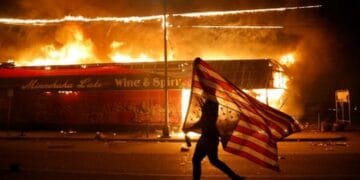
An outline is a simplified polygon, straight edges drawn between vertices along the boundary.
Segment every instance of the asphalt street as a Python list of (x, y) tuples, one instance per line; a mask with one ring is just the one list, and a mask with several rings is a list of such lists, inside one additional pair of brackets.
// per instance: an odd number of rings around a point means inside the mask
[[(180, 150), (184, 144), (180, 142), (148, 142), (126, 141), (94, 141), (30, 140), (0, 140), (0, 179), (173, 179), (191, 179), (191, 158), (195, 143), (186, 153)], [(250, 179), (360, 179), (360, 174), (358, 170), (360, 166), (360, 132), (343, 133), (347, 141), (330, 141), (278, 142), (281, 173), (262, 168), (249, 161), (225, 152), (220, 148), (219, 157), (238, 173)], [(203, 179), (228, 179), (223, 173), (212, 166), (207, 159), (203, 163)]]

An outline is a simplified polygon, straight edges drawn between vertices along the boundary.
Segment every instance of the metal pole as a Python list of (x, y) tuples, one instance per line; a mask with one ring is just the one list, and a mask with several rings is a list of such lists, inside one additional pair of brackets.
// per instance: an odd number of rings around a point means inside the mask
[(351, 127), (351, 105), (350, 98), (350, 94), (349, 92), (348, 101), (348, 114), (349, 124)]
[(266, 88), (266, 105), (270, 106), (269, 105), (268, 98), (268, 88)]
[(12, 98), (14, 95), (14, 90), (12, 89), (8, 89), (8, 98), (9, 98), (8, 102), (8, 106), (7, 119), (7, 133), (9, 136), (10, 132), (10, 128), (11, 118), (12, 102)]
[(165, 106), (164, 104), (165, 110), (165, 124), (164, 124), (162, 137), (164, 138), (168, 138), (170, 137), (169, 132), (168, 113), (168, 69), (167, 64), (168, 66), (167, 59), (167, 31), (166, 12), (166, 0), (164, 0), (163, 3), (164, 12), (163, 16), (163, 20), (164, 38), (163, 36), (164, 42), (164, 60), (165, 68), (164, 66), (165, 76), (165, 84), (164, 88), (165, 100)]

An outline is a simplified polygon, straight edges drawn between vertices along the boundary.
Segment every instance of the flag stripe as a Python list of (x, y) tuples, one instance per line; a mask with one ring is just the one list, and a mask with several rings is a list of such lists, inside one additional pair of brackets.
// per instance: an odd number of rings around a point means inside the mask
[(232, 136), (229, 141), (242, 146), (248, 147), (266, 157), (275, 161), (277, 160), (277, 153), (272, 152), (272, 151), (276, 151), (276, 149), (272, 147), (270, 149), (269, 147), (265, 148), (255, 143), (245, 139), (237, 137), (238, 136)]
[(276, 166), (277, 164), (277, 159), (275, 160), (268, 157), (264, 155), (263, 154), (256, 151), (248, 146), (244, 146), (233, 142), (229, 141), (225, 150), (227, 151), (230, 147), (233, 151), (244, 152), (248, 154), (254, 158), (252, 159), (257, 159), (258, 161), (262, 161), (264, 163), (268, 164), (272, 166)]
[[(231, 108), (233, 110), (240, 112), (246, 116), (247, 117), (251, 117), (246, 119), (250, 120), (248, 122), (253, 124), (261, 128), (262, 129), (269, 129), (274, 137), (278, 139), (284, 136), (284, 134), (282, 131), (282, 127), (278, 127), (274, 124), (270, 122), (264, 122), (264, 118), (261, 117), (257, 114), (255, 114), (248, 110), (247, 109), (246, 107), (242, 107), (241, 111), (239, 108), (235, 103), (227, 101), (221, 97), (222, 98), (216, 100), (221, 103), (223, 106)], [(194, 93), (201, 95), (204, 93), (202, 90), (195, 88)], [(206, 96), (213, 98), (212, 99), (220, 98), (218, 97), (220, 96), (209, 95)]]
[[(217, 83), (225, 89), (228, 90), (233, 91), (234, 89), (233, 84), (225, 82), (223, 81), (227, 81), (225, 79), (211, 70), (206, 70), (203, 68), (205, 67), (200, 67), (201, 70), (204, 70), (202, 73), (198, 73), (198, 75), (204, 77), (202, 78), (207, 79), (216, 83)], [(253, 103), (261, 105), (263, 103), (260, 103), (254, 98), (246, 94), (239, 89), (234, 88), (236, 89), (235, 90), (242, 92), (236, 94), (240, 96), (240, 100), (242, 98), (246, 98), (246, 100), (251, 101), (253, 101), (250, 103)], [(264, 105), (263, 108), (266, 108), (267, 111), (273, 111), (274, 109), (269, 106)], [(281, 114), (287, 118), (289, 116), (281, 112), (275, 110), (278, 115)], [(285, 120), (284, 122), (286, 122)]]
[(235, 130), (233, 135), (240, 138), (242, 136), (247, 136), (247, 138), (249, 138), (254, 139), (252, 140), (260, 143), (264, 143), (264, 147), (267, 147), (267, 145), (272, 147), (276, 147), (276, 143), (273, 143), (266, 135), (264, 131), (255, 131), (251, 129), (250, 129), (238, 124), (238, 125)]
[(295, 131), (300, 130), (299, 126), (290, 116), (263, 103), (239, 89), (224, 77), (213, 69), (205, 62), (200, 59), (194, 60), (192, 83), (191, 98), (188, 113), (183, 126), (189, 129), (190, 126), (184, 126), (188, 123), (193, 123), (200, 119), (199, 115), (203, 104), (208, 99), (219, 103), (218, 123), (224, 123), (217, 125), (217, 129), (221, 128), (221, 138), (227, 142), (222, 142), (226, 151), (244, 157), (253, 162), (270, 169), (279, 170), (277, 154), (277, 148), (276, 141), (285, 137)]
[[(235, 92), (230, 90), (230, 92), (228, 91), (227, 94), (233, 98), (237, 99), (240, 102), (244, 105), (245, 103), (246, 105), (246, 106), (250, 107), (250, 105), (256, 105), (266, 109), (266, 111), (270, 111), (273, 115), (276, 115), (272, 113), (273, 109), (273, 108), (270, 107), (259, 102), (255, 99), (250, 96), (248, 96), (243, 92), (239, 90), (234, 93)], [(194, 86), (197, 87), (201, 86), (201, 84), (211, 87), (220, 91), (224, 91), (224, 92), (229, 89), (227, 88), (229, 87), (224, 87), (217, 83), (219, 80), (219, 82), (222, 81), (214, 78), (209, 78), (211, 77), (207, 75), (203, 76), (199, 75), (200, 77), (195, 78), (195, 81)], [(286, 118), (284, 119), (289, 118), (289, 116), (281, 112), (282, 116), (283, 117), (281, 117), (278, 115), (275, 116), (276, 118), (282, 118), (280, 119), (284, 125), (285, 124), (289, 123), (285, 120), (282, 119)], [(251, 104), (249, 104), (248, 100), (249, 102), (250, 100)], [(246, 97), (246, 99), (243, 98)], [(240, 95), (243, 94), (245, 95)], [(257, 108), (252, 108), (255, 109)]]
[[(262, 104), (255, 99), (250, 96), (247, 95), (239, 90), (241, 93), (237, 92), (236, 94), (231, 91), (230, 89), (230, 92), (227, 92), (231, 97), (237, 99), (240, 103), (246, 107), (251, 107), (251, 111), (256, 111), (259, 107), (255, 108), (250, 106), (252, 105), (261, 106), (260, 108), (264, 108), (267, 110), (263, 112), (258, 112), (268, 120), (272, 121), (271, 119), (275, 118), (277, 119), (272, 122), (273, 123), (277, 124), (277, 126), (288, 126), (289, 122), (285, 120), (290, 118), (289, 117), (289, 116), (281, 112), (277, 114), (277, 115), (272, 112), (274, 110), (270, 107)], [(202, 83), (207, 86), (211, 87), (220, 91), (228, 90), (229, 89), (228, 85), (222, 85), (227, 83), (222, 82), (222, 80), (215, 78), (205, 72), (201, 74), (197, 74), (201, 77), (196, 78), (195, 81), (194, 85), (197, 87)], [(243, 97), (246, 97), (246, 100), (250, 101), (250, 103), (245, 101)], [(284, 135), (288, 134), (285, 132), (280, 132)], [(282, 127), (281, 129), (288, 128), (286, 127)], [(282, 117), (278, 116), (281, 113)], [(242, 92), (243, 96), (240, 96)], [(223, 89), (219, 88), (219, 84), (221, 88)], [(196, 81), (198, 79), (200, 81)], [(213, 89), (212, 92), (214, 92)], [(270, 113), (265, 113), (268, 112)]]
[(252, 155), (252, 153), (249, 153), (244, 151), (240, 151), (231, 147), (226, 147), (225, 149), (226, 151), (240, 156), (245, 158), (262, 166), (276, 171), (279, 171), (279, 165), (278, 167), (277, 163), (268, 163)]
[[(272, 129), (271, 130), (272, 132), (274, 131), (278, 132), (277, 133), (273, 135), (277, 138), (280, 138), (286, 135), (286, 134), (287, 133), (282, 130), (287, 127), (283, 126), (278, 126), (282, 124), (275, 123), (272, 121), (267, 121), (266, 124), (263, 120), (265, 119), (263, 117), (259, 116), (259, 113), (254, 113), (252, 109), (244, 104), (242, 103), (240, 104), (241, 110), (238, 108), (240, 102), (236, 101), (238, 99), (231, 98), (219, 90), (217, 91), (216, 92), (216, 97), (224, 99), (223, 104), (227, 104), (225, 105), (228, 106), (233, 109), (238, 109), (242, 112), (248, 116), (250, 116), (254, 119), (258, 120), (261, 125), (257, 125), (260, 126), (267, 126)], [(212, 87), (204, 86), (201, 88), (203, 89), (207, 92), (215, 92), (215, 91)], [(199, 89), (197, 83), (195, 83), (194, 86), (195, 88)], [(203, 93), (203, 91), (200, 92)], [(218, 101), (220, 101), (219, 98)]]
[[(245, 146), (249, 146), (250, 147), (256, 151), (265, 155), (272, 159), (276, 160), (277, 155), (276, 146), (275, 147), (271, 147), (265, 143), (260, 141), (256, 141), (256, 139), (252, 138), (248, 138), (252, 136), (250, 135), (244, 135), (240, 133), (242, 132), (234, 132), (234, 135), (230, 138), (229, 142), (231, 142)], [(240, 136), (242, 137), (239, 137)]]

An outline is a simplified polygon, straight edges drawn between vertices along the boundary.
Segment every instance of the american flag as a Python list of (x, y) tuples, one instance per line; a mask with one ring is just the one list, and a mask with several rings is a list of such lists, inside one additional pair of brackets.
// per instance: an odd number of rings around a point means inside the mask
[(263, 103), (248, 95), (233, 84), (213, 69), (204, 61), (199, 58), (194, 60), (191, 95), (190, 102), (186, 118), (183, 125), (183, 131), (186, 132), (192, 131), (201, 132), (193, 125), (200, 120), (202, 106), (206, 100), (213, 101), (219, 103), (219, 109), (216, 124), (218, 130), (221, 138), (221, 142), (225, 151), (241, 156), (264, 167), (279, 171), (277, 146), (276, 142), (296, 131), (300, 131), (300, 126), (292, 117)]

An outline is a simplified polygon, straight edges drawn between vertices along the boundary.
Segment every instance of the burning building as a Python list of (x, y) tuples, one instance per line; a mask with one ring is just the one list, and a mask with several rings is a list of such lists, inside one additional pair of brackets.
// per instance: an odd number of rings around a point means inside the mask
[[(285, 72), (287, 64), (294, 64), (294, 57), (291, 53), (278, 61), (262, 57), (273, 57), (278, 59), (284, 53), (294, 51), (297, 38), (287, 32), (283, 25), (277, 23), (284, 13), (296, 11), (311, 11), (322, 6), (320, 5), (293, 6), (287, 7), (225, 11), (174, 13), (160, 15), (115, 17), (79, 16), (67, 16), (45, 19), (30, 19), (0, 18), (0, 29), (5, 34), (2, 39), (0, 49), (3, 59), (12, 59), (16, 65), (12, 67), (11, 63), (3, 63), (0, 69), (0, 122), (3, 126), (44, 128), (73, 127), (96, 128), (102, 127), (119, 128), (146, 126), (163, 126), (166, 111), (164, 93), (165, 82), (164, 75), (164, 61), (168, 59), (167, 64), (169, 96), (168, 107), (169, 122), (172, 127), (179, 127), (187, 107), (191, 79), (192, 61), (188, 60), (200, 56), (233, 83), (261, 101), (279, 109), (286, 103), (286, 92), (289, 79)], [(261, 22), (263, 16), (268, 17), (269, 21), (265, 23)], [(279, 46), (275, 46), (276, 43), (284, 47), (280, 50)], [(253, 19), (257, 20), (249, 24)]]
[[(0, 101), (1, 121), (2, 127), (10, 126), (14, 128), (56, 129), (62, 128), (99, 129), (111, 129), (118, 130), (132, 128), (150, 127), (155, 128), (163, 126), (165, 109), (164, 102), (164, 92), (165, 82), (163, 74), (164, 66), (163, 62), (144, 62), (140, 63), (118, 63), (75, 65), (19, 67), (13, 67), (6, 65), (0, 68), (0, 90), (1, 94)], [(264, 102), (276, 106), (283, 103), (278, 97), (275, 101), (270, 94), (283, 92), (284, 87), (278, 87), (280, 79), (276, 79), (279, 73), (283, 73), (280, 66), (272, 60), (268, 59), (252, 60), (210, 61), (208, 62), (237, 86), (247, 90), (251, 94), (261, 99), (265, 96)], [(168, 88), (169, 98), (168, 102), (169, 124), (173, 129), (177, 129), (181, 126), (187, 107), (191, 82), (192, 61), (170, 61), (168, 65)]]

